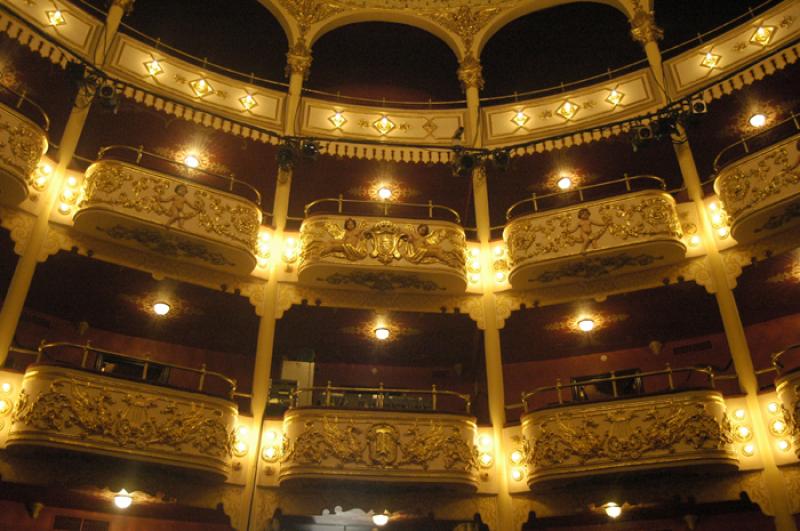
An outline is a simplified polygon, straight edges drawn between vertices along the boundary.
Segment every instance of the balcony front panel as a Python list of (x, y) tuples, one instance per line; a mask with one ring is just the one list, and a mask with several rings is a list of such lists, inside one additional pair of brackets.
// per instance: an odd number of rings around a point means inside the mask
[(231, 463), (231, 440), (237, 413), (235, 406), (224, 399), (131, 381), (64, 367), (47, 365), (33, 365), (26, 371), (19, 398), (13, 413), (7, 447), (48, 447), (148, 462), (200, 471), (218, 477), (226, 477)]
[(435, 220), (415, 220), (392, 218), (354, 217), (343, 215), (316, 215), (305, 219), (301, 228), (302, 247), (298, 271), (299, 281), (305, 284), (370, 290), (423, 293), (464, 292), (466, 288), (465, 255), (465, 237), (463, 229), (457, 224)]
[(512, 263), (509, 279), (515, 289), (596, 279), (600, 277), (657, 267), (685, 258), (686, 247), (681, 240), (682, 235), (675, 202), (671, 195), (658, 191), (643, 191), (607, 199), (584, 203), (566, 208), (531, 214), (510, 221), (503, 232)]
[(776, 391), (781, 403), (782, 413), (785, 421), (789, 436), (791, 437), (795, 454), (800, 460), (800, 371), (794, 371), (783, 376), (776, 381)]
[(17, 205), (26, 199), (29, 194), (29, 187), (38, 164), (48, 145), (45, 133), (37, 126), (25, 117), (4, 105), (0, 105), (0, 203), (7, 205)]
[(768, 235), (772, 232), (796, 226), (800, 221), (800, 135), (796, 135), (768, 149), (756, 153), (736, 162), (721, 170), (714, 184), (715, 190), (723, 204), (726, 212), (730, 218), (731, 234), (739, 242), (751, 241)]
[(522, 432), (525, 445), (529, 487), (545, 483), (553, 484), (610, 473), (619, 473), (679, 467), (737, 468), (737, 458), (732, 446), (731, 429), (721, 394), (710, 389), (629, 399), (562, 406), (532, 412), (522, 417)]
[(416, 484), (424, 483), (465, 487), (472, 490), (477, 488), (479, 479), (476, 447), (474, 443), (477, 430), (474, 418), (462, 415), (441, 413), (417, 413), (390, 411), (363, 411), (302, 408), (288, 411), (284, 418), (284, 449), (279, 478), (281, 484), (294, 480), (313, 479), (353, 480), (365, 482), (386, 482)]
[(115, 161), (98, 161), (87, 169), (82, 198), (74, 218), (75, 228), (99, 238), (154, 253), (168, 258), (240, 274), (248, 274), (256, 265), (254, 248), (262, 215), (258, 206), (238, 196), (123, 162)]

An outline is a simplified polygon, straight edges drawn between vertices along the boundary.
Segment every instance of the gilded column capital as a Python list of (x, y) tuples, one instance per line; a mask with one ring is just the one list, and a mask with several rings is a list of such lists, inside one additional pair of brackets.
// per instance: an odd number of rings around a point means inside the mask
[(130, 14), (133, 10), (135, 2), (135, 0), (112, 0), (111, 5), (114, 6), (119, 6), (123, 10), (126, 15)]
[(463, 90), (474, 87), (481, 89), (484, 87), (484, 80), (482, 74), (482, 67), (479, 61), (472, 52), (469, 52), (461, 62), (457, 72)]
[(644, 46), (649, 43), (660, 41), (663, 37), (663, 30), (656, 25), (654, 11), (645, 11), (638, 0), (634, 4), (634, 12), (633, 16), (630, 20), (631, 28), (631, 35), (634, 40)]
[(310, 72), (310, 67), (312, 63), (312, 58), (311, 51), (308, 47), (304, 38), (300, 37), (296, 41), (294, 45), (290, 47), (286, 55), (287, 59), (287, 63), (285, 71), (286, 76), (289, 77), (293, 74), (299, 74), (303, 76), (303, 79), (307, 79)]

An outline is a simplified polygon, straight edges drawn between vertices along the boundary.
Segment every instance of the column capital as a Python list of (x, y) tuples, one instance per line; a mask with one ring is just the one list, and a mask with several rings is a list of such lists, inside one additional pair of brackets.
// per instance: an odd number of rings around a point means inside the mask
[(302, 75), (303, 79), (307, 79), (310, 73), (310, 69), (312, 62), (312, 56), (310, 48), (306, 44), (305, 38), (299, 37), (289, 49), (286, 55), (287, 59), (287, 63), (285, 71), (286, 76), (289, 77), (293, 74), (297, 74)]
[(471, 51), (463, 59), (461, 62), (457, 72), (459, 81), (461, 82), (462, 88), (464, 90), (475, 87), (480, 90), (484, 87), (484, 80), (482, 74), (482, 67), (480, 62)]
[(654, 11), (646, 11), (641, 5), (640, 0), (634, 1), (634, 10), (633, 15), (630, 20), (631, 30), (631, 35), (634, 40), (644, 46), (651, 42), (655, 42), (660, 41), (663, 37), (663, 30), (656, 25)]
[(135, 0), (112, 0), (111, 6), (118, 6), (123, 10), (126, 15), (130, 14), (133, 10), (135, 2)]

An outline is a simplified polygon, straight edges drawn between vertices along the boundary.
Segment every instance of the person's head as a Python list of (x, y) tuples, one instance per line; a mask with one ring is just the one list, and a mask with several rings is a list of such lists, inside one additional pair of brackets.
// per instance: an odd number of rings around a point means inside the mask
[(345, 222), (344, 224), (344, 228), (348, 231), (350, 231), (356, 228), (356, 222), (353, 218), (348, 218)]
[(177, 184), (174, 190), (177, 195), (183, 196), (187, 194), (188, 192), (188, 188), (183, 184)]
[(429, 226), (425, 224), (422, 224), (418, 226), (417, 230), (420, 235), (424, 237), (424, 236), (428, 235), (430, 231)]
[(578, 213), (578, 218), (584, 220), (591, 218), (590, 217), (590, 211), (586, 208), (581, 208)]

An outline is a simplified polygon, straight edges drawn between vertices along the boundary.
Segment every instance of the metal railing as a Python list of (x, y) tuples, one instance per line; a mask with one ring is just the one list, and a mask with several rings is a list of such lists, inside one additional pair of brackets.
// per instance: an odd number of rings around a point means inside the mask
[[(14, 108), (24, 116), (30, 119), (39, 126), (47, 133), (50, 127), (50, 118), (41, 106), (31, 99), (26, 96), (25, 92), (19, 93), (0, 83), (0, 94), (13, 97), (16, 101), (13, 104)], [(23, 108), (24, 103), (36, 113), (36, 118), (31, 117), (31, 112)]]
[(304, 214), (307, 218), (314, 207), (324, 204), (336, 203), (336, 214), (343, 214), (345, 204), (352, 204), (373, 205), (381, 208), (384, 216), (388, 216), (391, 209), (396, 208), (404, 208), (423, 209), (427, 210), (427, 218), (434, 219), (434, 212), (443, 212), (452, 217), (455, 223), (460, 224), (461, 220), (460, 215), (454, 210), (446, 206), (435, 204), (431, 201), (427, 203), (410, 203), (374, 200), (344, 199), (341, 194), (336, 198), (324, 198), (313, 201), (305, 205), (304, 210)]
[[(761, 374), (774, 371), (779, 376), (781, 375), (781, 371), (785, 368), (781, 360), (782, 357), (789, 352), (800, 349), (800, 342), (789, 346), (770, 355), (770, 360), (772, 367), (757, 371), (757, 374)], [(800, 363), (798, 363), (798, 367), (800, 367)]]
[[(135, 160), (132, 162), (137, 165), (141, 165), (142, 158), (146, 156), (164, 162), (186, 168), (193, 172), (198, 172), (216, 179), (227, 182), (227, 189), (220, 188), (215, 186), (214, 188), (226, 191), (239, 196), (259, 206), (261, 205), (261, 194), (255, 187), (246, 182), (242, 181), (230, 176), (221, 175), (201, 168), (191, 168), (182, 162), (154, 153), (144, 150), (143, 146), (136, 147), (125, 145), (110, 145), (99, 148), (97, 157), (97, 161), (105, 160), (109, 152), (118, 151), (127, 151), (136, 155)], [(197, 181), (177, 175), (171, 174), (171, 177), (196, 185), (201, 185)], [(237, 187), (242, 187), (248, 190), (249, 194), (243, 194)], [(113, 160), (119, 160), (126, 162), (122, 157), (109, 157)]]
[[(533, 213), (540, 212), (539, 203), (541, 200), (555, 197), (577, 194), (578, 199), (577, 203), (585, 202), (584, 192), (588, 190), (592, 190), (605, 187), (616, 184), (624, 183), (627, 192), (632, 192), (631, 182), (638, 181), (648, 181), (657, 183), (661, 190), (666, 191), (666, 182), (662, 178), (650, 175), (646, 175), (628, 176), (626, 173), (623, 178), (603, 182), (575, 188), (575, 189), (549, 193), (544, 195), (538, 195), (534, 192), (531, 197), (519, 201), (511, 205), (506, 212), (506, 220), (509, 221), (515, 217), (514, 211), (524, 205), (531, 204)], [(559, 205), (558, 207), (567, 206), (565, 205)]]
[(236, 380), (228, 377), (221, 373), (207, 370), (205, 362), (198, 368), (161, 361), (154, 361), (147, 357), (140, 357), (99, 348), (93, 347), (90, 342), (82, 344), (67, 342), (47, 342), (43, 340), (35, 351), (17, 347), (11, 347), (9, 351), (34, 356), (36, 363), (41, 363), (43, 358), (53, 362), (72, 364), (69, 362), (50, 355), (49, 351), (60, 348), (77, 349), (81, 351), (81, 359), (79, 367), (83, 369), (91, 369), (90, 360), (90, 354), (94, 354), (94, 362), (102, 356), (109, 355), (115, 358), (136, 363), (142, 365), (140, 379), (147, 382), (150, 370), (154, 367), (163, 367), (183, 371), (198, 375), (198, 381), (195, 391), (204, 392), (206, 385), (206, 379), (210, 377), (215, 378), (223, 382), (227, 387), (226, 396), (231, 399), (238, 395), (236, 392), (237, 384)]
[(333, 408), (338, 407), (348, 408), (353, 406), (343, 399), (347, 395), (366, 400), (356, 401), (355, 408), (360, 409), (384, 409), (401, 410), (406, 408), (392, 406), (397, 402), (396, 397), (430, 397), (430, 402), (420, 401), (418, 408), (407, 408), (413, 411), (442, 411), (440, 402), (442, 398), (454, 398), (463, 402), (463, 411), (469, 415), (471, 411), (471, 395), (448, 390), (439, 390), (435, 384), (430, 390), (422, 389), (386, 388), (381, 384), (377, 387), (351, 387), (333, 386), (329, 380), (326, 386), (318, 386), (294, 389), (291, 394), (290, 401), (290, 408), (297, 408), (302, 395), (311, 393), (311, 402), (313, 402), (315, 392), (322, 402), (313, 404), (317, 407)]
[[(742, 138), (738, 141), (727, 146), (720, 151), (713, 161), (713, 168), (714, 174), (711, 179), (716, 178), (721, 166), (726, 166), (750, 154), (751, 152), (751, 147), (748, 143), (752, 144), (754, 140), (774, 133), (780, 129), (785, 130), (784, 135), (776, 139), (772, 139), (772, 143), (787, 138), (800, 130), (800, 116), (791, 111), (789, 117), (779, 122), (768, 128), (758, 131), (753, 134)], [(723, 160), (724, 156), (736, 148), (741, 148), (742, 150), (731, 157), (730, 160)], [(762, 146), (757, 149), (762, 149), (768, 146)], [(792, 127), (787, 127), (790, 123)]]
[[(556, 391), (559, 405), (564, 404), (562, 389), (577, 389), (600, 383), (611, 383), (613, 397), (618, 399), (619, 395), (617, 382), (622, 381), (640, 379), (656, 376), (667, 376), (668, 388), (671, 391), (676, 389), (673, 376), (680, 373), (697, 373), (705, 375), (711, 388), (714, 389), (718, 380), (736, 379), (736, 375), (716, 375), (710, 366), (704, 367), (696, 366), (692, 367), (672, 368), (668, 363), (665, 369), (655, 371), (639, 372), (616, 376), (615, 371), (609, 371), (612, 376), (562, 384), (560, 378), (556, 378), (556, 385), (540, 387), (521, 394), (521, 403), (506, 406), (508, 410), (522, 408), (525, 413), (529, 412), (528, 401), (534, 396), (543, 392)], [(582, 402), (574, 402), (577, 404)]]

